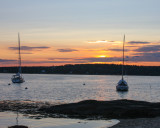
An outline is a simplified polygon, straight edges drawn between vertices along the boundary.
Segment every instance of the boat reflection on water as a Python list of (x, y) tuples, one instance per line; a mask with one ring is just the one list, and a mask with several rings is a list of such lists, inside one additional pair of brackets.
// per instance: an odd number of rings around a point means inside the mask
[[(108, 128), (113, 126), (119, 123), (121, 121), (114, 119), (106, 120), (102, 120), (98, 119), (98, 120), (83, 119), (79, 119), (63, 118), (59, 118), (41, 117), (40, 117), (39, 113), (38, 115), (22, 114), (19, 112), (18, 116), (19, 124), (17, 125), (15, 125), (15, 121), (12, 119), (16, 119), (17, 115), (16, 113), (7, 111), (8, 112), (0, 112), (0, 128)], [(38, 117), (40, 118), (37, 118)], [(21, 124), (23, 125), (20, 125)]]
[(19, 119), (19, 113), (17, 108), (17, 110), (16, 123), (16, 125), (12, 126), (8, 126), (8, 128), (28, 128), (28, 126), (20, 125), (19, 124), (18, 117)]
[(26, 126), (20, 125), (16, 125), (14, 126), (10, 126), (7, 128), (29, 128)]
[(128, 91), (117, 91), (118, 94), (121, 99), (128, 99), (126, 98), (128, 94)]

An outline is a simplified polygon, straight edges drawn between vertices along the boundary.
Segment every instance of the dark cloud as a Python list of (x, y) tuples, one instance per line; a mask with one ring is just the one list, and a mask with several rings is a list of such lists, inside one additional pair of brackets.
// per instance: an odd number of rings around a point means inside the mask
[(134, 46), (136, 45), (132, 46), (134, 45), (130, 46), (124, 46), (127, 47), (134, 47), (132, 48), (136, 47), (140, 47), (138, 46)]
[[(107, 49), (110, 51), (116, 51), (119, 52), (124, 50), (122, 49)], [(130, 50), (126, 49), (125, 49), (126, 52)], [(106, 51), (107, 51), (107, 50), (106, 49)]]
[(67, 49), (57, 49), (57, 51), (62, 52), (70, 52), (79, 51), (75, 49), (65, 48)]
[(127, 61), (138, 62), (160, 62), (160, 52), (156, 52), (158, 53), (138, 53), (140, 54), (136, 53), (135, 56), (129, 57), (126, 59)]
[(147, 46), (141, 47), (133, 51), (140, 52), (156, 52), (160, 51), (160, 45), (150, 45), (152, 46)]
[(72, 64), (73, 63), (81, 63), (77, 61), (72, 60), (74, 61), (64, 61), (66, 60), (62, 61), (63, 60), (59, 61), (54, 60), (52, 61), (23, 61), (24, 64), (37, 64), (50, 63), (54, 63), (52, 64), (57, 63), (63, 63), (61, 64), (65, 63), (64, 64), (68, 63)]
[(18, 60), (10, 60), (4, 59), (0, 59), (0, 62), (4, 63), (3, 62), (5, 63), (6, 62), (14, 62)]
[(122, 60), (122, 58), (114, 57), (108, 57), (102, 58), (98, 58), (92, 57), (94, 58), (88, 58), (76, 59), (76, 60), (88, 62), (107, 62), (120, 61)]
[(123, 51), (123, 49), (109, 49), (109, 51)]
[(137, 41), (131, 41), (127, 43), (131, 44), (149, 44), (150, 42)]
[(69, 60), (74, 58), (48, 58), (48, 60)]
[[(21, 50), (29, 50), (27, 51), (35, 50), (39, 50), (51, 48), (49, 47), (43, 46), (39, 47), (35, 47), (25, 46), (21, 46)], [(9, 49), (14, 50), (18, 50), (18, 47), (9, 47)]]
[[(21, 54), (32, 54), (34, 53), (28, 52), (21, 52)], [(15, 53), (18, 54), (20, 53)]]

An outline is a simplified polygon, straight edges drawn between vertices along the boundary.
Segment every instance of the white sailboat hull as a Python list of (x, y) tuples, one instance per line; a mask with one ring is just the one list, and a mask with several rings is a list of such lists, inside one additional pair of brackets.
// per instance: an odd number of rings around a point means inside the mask
[(122, 79), (123, 80), (121, 80), (117, 83), (116, 90), (119, 91), (128, 91), (129, 88), (127, 82), (126, 81)]
[(12, 82), (15, 83), (21, 83), (25, 82), (24, 79), (12, 79)]
[(117, 85), (116, 88), (117, 91), (128, 91), (129, 87), (127, 86)]
[(22, 74), (21, 76), (18, 72), (16, 75), (13, 75), (12, 79), (11, 79), (13, 83), (21, 83), (25, 82), (23, 76), (22, 78)]

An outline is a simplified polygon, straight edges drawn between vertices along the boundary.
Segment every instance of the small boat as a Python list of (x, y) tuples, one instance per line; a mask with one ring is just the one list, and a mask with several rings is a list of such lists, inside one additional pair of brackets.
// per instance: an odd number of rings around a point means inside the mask
[(124, 77), (124, 46), (125, 40), (125, 36), (124, 34), (123, 47), (123, 58), (122, 71), (122, 79), (117, 83), (116, 90), (119, 91), (128, 91), (129, 88), (127, 82), (125, 81), (123, 75)]
[(129, 88), (127, 82), (123, 79), (122, 79), (117, 83), (116, 90), (119, 91), (128, 91)]
[(13, 78), (11, 79), (13, 83), (21, 83), (25, 82), (23, 77), (22, 74), (20, 74), (19, 72), (11, 77)]
[(18, 48), (19, 54), (19, 58), (18, 62), (19, 64), (18, 73), (17, 73), (14, 75), (13, 75), (11, 79), (13, 83), (21, 83), (25, 82), (23, 76), (22, 77), (21, 64), (21, 58), (20, 45), (20, 37), (18, 32), (18, 41), (19, 47)]

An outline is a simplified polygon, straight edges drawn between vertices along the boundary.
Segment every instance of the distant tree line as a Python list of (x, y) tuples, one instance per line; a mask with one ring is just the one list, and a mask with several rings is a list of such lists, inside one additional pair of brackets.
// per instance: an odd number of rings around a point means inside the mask
[[(121, 75), (122, 71), (122, 65), (110, 64), (77, 64), (75, 65), (71, 65), (57, 66), (53, 66), (45, 67), (47, 66), (33, 67), (22, 67), (22, 71), (23, 73), (36, 74), (80, 74), (97, 75)], [(125, 74), (128, 75), (141, 75), (156, 76), (160, 76), (160, 66), (142, 66), (128, 65), (126, 66), (125, 67)], [(0, 73), (15, 73), (19, 70), (18, 69), (17, 67), (0, 67)]]

